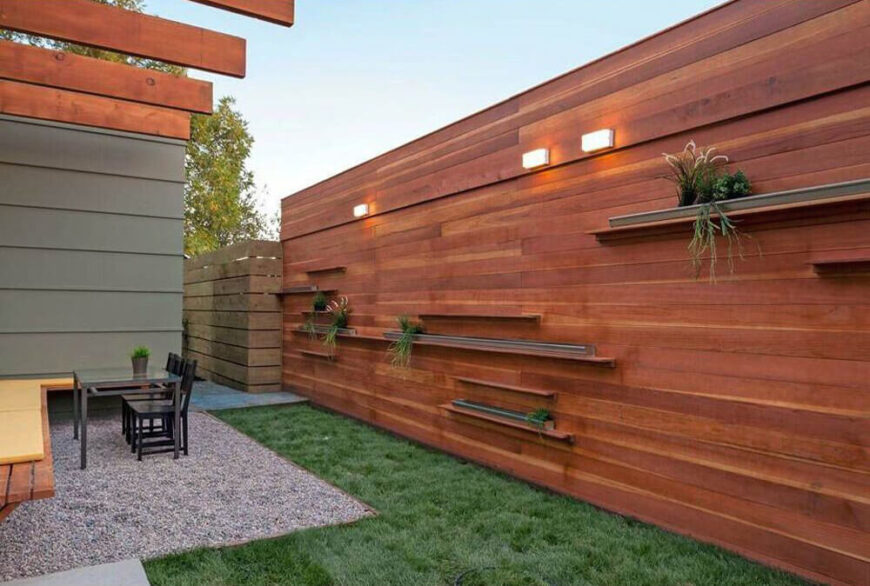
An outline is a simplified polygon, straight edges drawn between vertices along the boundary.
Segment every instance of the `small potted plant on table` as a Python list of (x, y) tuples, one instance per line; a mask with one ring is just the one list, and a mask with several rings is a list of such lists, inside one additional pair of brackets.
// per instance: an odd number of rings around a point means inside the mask
[(144, 346), (138, 346), (133, 349), (131, 356), (132, 366), (134, 375), (143, 375), (147, 372), (148, 362), (150, 351), (148, 347)]

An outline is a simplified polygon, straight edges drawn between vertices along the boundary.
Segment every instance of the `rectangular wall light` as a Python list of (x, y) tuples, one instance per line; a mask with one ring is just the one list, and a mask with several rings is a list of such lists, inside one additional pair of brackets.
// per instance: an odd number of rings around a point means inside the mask
[(549, 149), (541, 148), (527, 152), (522, 155), (522, 164), (525, 169), (533, 169), (539, 167), (549, 165)]
[(604, 129), (581, 135), (581, 147), (584, 152), (592, 152), (606, 148), (610, 148), (614, 146), (614, 133), (613, 129)]
[(369, 206), (365, 203), (357, 205), (353, 207), (353, 216), (359, 218), (368, 215), (369, 211)]

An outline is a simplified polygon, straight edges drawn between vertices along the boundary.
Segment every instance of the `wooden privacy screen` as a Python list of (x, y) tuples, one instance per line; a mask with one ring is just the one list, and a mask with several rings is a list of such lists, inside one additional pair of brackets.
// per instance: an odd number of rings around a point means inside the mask
[[(734, 1), (492, 107), (283, 200), (282, 225), (284, 302), (283, 381), (315, 402), (539, 484), (826, 582), (868, 584), (870, 510), (867, 387), (870, 376), (870, 277), (870, 192), (853, 185), (846, 199), (744, 213), (743, 229), (754, 237), (732, 277), (725, 273), (715, 285), (692, 279), (686, 251), (692, 224), (605, 235), (611, 217), (672, 207), (677, 203), (661, 153), (680, 151), (689, 140), (720, 147), (750, 177), (758, 194), (870, 178), (870, 78), (868, 1)], [(339, 336), (334, 360), (324, 358), (321, 344), (296, 331), (311, 303), (311, 285), (350, 298), (352, 335)], [(400, 314), (421, 316), (432, 338), (419, 338), (407, 371), (390, 368), (384, 336)], [(555, 435), (538, 433), (453, 403), (458, 398), (523, 412), (547, 407), (555, 418)], [(613, 127), (617, 148), (589, 155), (580, 150), (580, 134)], [(521, 168), (522, 152), (551, 148), (551, 166), (532, 173)], [(567, 344), (557, 356), (528, 342), (504, 352), (495, 346), (508, 338)], [(353, 205), (368, 202), (371, 216), (354, 220)], [(496, 339), (485, 344), (468, 337)]]
[(281, 286), (281, 246), (277, 241), (248, 241), (185, 260), (184, 291), (184, 355), (198, 360), (198, 375), (209, 380), (249, 392), (263, 392), (280, 390), (281, 357), (281, 324), (280, 303), (277, 295)]

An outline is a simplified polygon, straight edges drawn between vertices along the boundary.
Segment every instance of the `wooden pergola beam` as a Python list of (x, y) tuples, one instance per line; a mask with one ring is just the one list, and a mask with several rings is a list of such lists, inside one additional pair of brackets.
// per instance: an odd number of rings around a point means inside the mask
[(78, 91), (102, 96), (200, 113), (210, 114), (213, 108), (212, 83), (74, 54), (50, 50), (8, 41), (0, 41), (0, 79), (24, 82), (66, 90)]
[(294, 0), (191, 0), (199, 3), (267, 21), (278, 25), (291, 26), (294, 22)]
[(190, 114), (184, 111), (154, 106), (20, 82), (0, 80), (0, 113), (33, 118), (147, 134), (186, 140), (190, 138)]
[(0, 0), (0, 28), (62, 40), (193, 68), (244, 78), (246, 65), (245, 40), (234, 36), (86, 0)]

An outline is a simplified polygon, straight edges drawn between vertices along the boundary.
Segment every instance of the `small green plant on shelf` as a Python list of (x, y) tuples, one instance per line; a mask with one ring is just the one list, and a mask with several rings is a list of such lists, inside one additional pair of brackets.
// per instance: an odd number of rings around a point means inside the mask
[(729, 160), (726, 155), (716, 154), (716, 147), (699, 148), (694, 141), (689, 141), (680, 154), (663, 154), (672, 172), (668, 178), (675, 185), (679, 207), (694, 205), (699, 206), (693, 226), (693, 235), (688, 246), (694, 277), (699, 279), (707, 256), (710, 282), (715, 282), (718, 253), (718, 237), (724, 238), (727, 244), (727, 257), (730, 273), (734, 272), (734, 253), (743, 259), (743, 240), (752, 238), (738, 229), (734, 220), (730, 219), (721, 204), (725, 201), (751, 195), (751, 185), (745, 174), (740, 170), (732, 174), (722, 170)]
[(311, 339), (315, 339), (317, 337), (318, 331), (316, 319), (316, 314), (327, 310), (328, 302), (326, 295), (322, 292), (317, 292), (312, 301), (312, 312), (307, 317), (305, 322), (303, 323), (302, 328), (308, 334)]
[(350, 310), (349, 303), (347, 297), (343, 296), (336, 300), (330, 301), (327, 306), (327, 310), (332, 318), (324, 337), (323, 343), (331, 355), (333, 355), (336, 347), (336, 341), (338, 333), (348, 325)]
[(328, 302), (326, 295), (322, 292), (317, 292), (314, 297), (312, 301), (312, 308), (315, 312), (327, 310)]
[(539, 408), (527, 414), (526, 419), (528, 423), (541, 430), (552, 430), (554, 427), (554, 422), (551, 413), (546, 408)]
[(408, 315), (401, 315), (397, 320), (401, 333), (399, 338), (391, 344), (388, 350), (391, 358), (391, 363), (394, 368), (407, 368), (410, 364), (410, 360), (415, 336), (424, 332), (423, 324), (416, 322), (412, 322)]

